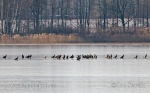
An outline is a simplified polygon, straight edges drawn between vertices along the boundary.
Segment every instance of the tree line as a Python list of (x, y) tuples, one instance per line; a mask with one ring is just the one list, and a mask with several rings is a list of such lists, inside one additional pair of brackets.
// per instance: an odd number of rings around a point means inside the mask
[(52, 33), (62, 34), (79, 33), (91, 33), (92, 29), (96, 29), (96, 31), (107, 32), (107, 29), (111, 27), (118, 28), (116, 27), (120, 27), (123, 29), (120, 31), (124, 33), (129, 31), (130, 27), (132, 27), (134, 32), (135, 30), (136, 32), (137, 27), (142, 27), (140, 26), (149, 27), (150, 7), (150, 1), (148, 0), (0, 0), (0, 33), (3, 34), (20, 34), (24, 35), (31, 34)]

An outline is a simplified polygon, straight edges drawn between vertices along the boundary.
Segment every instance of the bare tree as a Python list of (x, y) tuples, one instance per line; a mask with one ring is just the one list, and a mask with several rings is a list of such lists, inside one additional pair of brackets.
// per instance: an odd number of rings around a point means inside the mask
[[(127, 15), (129, 7), (130, 7), (132, 3), (133, 6), (133, 4), (132, 0), (117, 0), (115, 1), (116, 0), (112, 1), (115, 3), (116, 7), (118, 10), (117, 10), (119, 18), (121, 19), (122, 26), (123, 28), (123, 32), (125, 32), (125, 27), (127, 22), (125, 22), (125, 19)], [(129, 16), (129, 15), (128, 14), (128, 16)], [(129, 19), (129, 21), (130, 21), (130, 20)]]
[(54, 22), (54, 18), (55, 8), (55, 0), (52, 0), (51, 3), (51, 30), (53, 31)]
[(149, 27), (149, 12), (150, 6), (149, 8), (150, 4), (149, 0), (144, 1), (146, 2), (146, 26)]
[(5, 1), (1, 0), (1, 34), (5, 33), (4, 32), (3, 30), (4, 24), (3, 26), (4, 14), (3, 16), (4, 12), (4, 2)]
[(35, 19), (35, 29), (36, 33), (41, 33), (40, 28), (39, 30), (40, 24), (40, 16), (41, 18), (43, 14), (42, 14), (44, 9), (46, 5), (46, 1), (44, 0), (33, 0), (31, 7), (30, 6), (33, 16), (34, 19), (35, 17), (34, 21)]

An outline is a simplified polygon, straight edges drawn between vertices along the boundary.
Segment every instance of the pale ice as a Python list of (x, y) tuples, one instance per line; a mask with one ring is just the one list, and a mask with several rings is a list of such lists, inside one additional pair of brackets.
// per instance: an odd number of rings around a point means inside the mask
[[(149, 93), (150, 91), (150, 45), (148, 44), (72, 44), (63, 44), (65, 45), (57, 44), (53, 44), (51, 45), (0, 45), (0, 93)], [(79, 61), (75, 59), (77, 58), (65, 60), (61, 59), (59, 60), (50, 58), (55, 54), (56, 55), (69, 55), (69, 56), (73, 55), (75, 56), (85, 54), (85, 55), (90, 54), (94, 55), (95, 54), (97, 55), (97, 59), (82, 59)], [(22, 60), (21, 56), (22, 54), (26, 55), (32, 54), (32, 59), (26, 59), (26, 58)], [(111, 58), (113, 59), (107, 59), (106, 56), (108, 54), (112, 54), (113, 56), (118, 55), (117, 59)], [(148, 55), (147, 59), (143, 58), (146, 53)], [(14, 60), (17, 56), (20, 57), (18, 61)], [(121, 55), (125, 55), (123, 59), (119, 59)], [(1, 58), (7, 54), (7, 58), (5, 59)], [(137, 59), (134, 59), (135, 55), (139, 55)], [(44, 56), (48, 56), (45, 60)]]

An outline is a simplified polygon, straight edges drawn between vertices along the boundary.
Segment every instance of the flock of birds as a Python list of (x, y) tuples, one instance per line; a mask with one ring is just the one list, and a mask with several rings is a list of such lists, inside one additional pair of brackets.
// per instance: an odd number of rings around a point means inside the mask
[[(89, 54), (85, 55), (83, 54), (81, 55), (76, 55), (78, 56), (73, 55), (69, 56), (70, 55), (54, 55), (50, 57), (53, 59), (59, 59), (57, 60), (64, 59), (62, 60), (68, 59), (72, 59), (76, 58), (76, 60), (87, 59), (97, 59), (97, 55), (96, 54), (92, 55), (93, 54)], [(107, 59), (111, 59), (115, 58), (113, 59), (121, 58), (119, 59), (124, 59), (125, 55), (123, 53), (123, 55), (119, 57), (117, 54), (114, 56), (111, 54), (107, 54), (106, 57)], [(26, 59), (24, 58), (28, 59), (31, 59), (32, 57), (32, 55), (31, 54), (26, 56), (22, 54), (21, 57), (21, 59)], [(145, 54), (143, 58), (146, 59), (147, 59), (147, 56), (149, 55)], [(7, 54), (2, 57), (4, 59), (6, 59), (7, 58)], [(134, 59), (136, 59), (140, 56), (136, 55), (135, 54)], [(14, 60), (18, 61), (19, 59), (18, 55)], [(48, 56), (44, 56), (44, 59), (48, 58), (46, 57)]]
[[(64, 59), (62, 60), (68, 59), (72, 59), (76, 58), (76, 60), (80, 60), (81, 58), (86, 59), (97, 59), (97, 55), (95, 53), (94, 55), (90, 54), (85, 55), (81, 54), (83, 55), (76, 55), (78, 56), (73, 55), (69, 56), (70, 55), (54, 55), (50, 57), (53, 59), (59, 59), (57, 60)], [(31, 59), (32, 57), (32, 55), (31, 54), (26, 56), (22, 54), (21, 57), (22, 60), (26, 58), (27, 59)], [(7, 53), (6, 55), (1, 58), (6, 59), (8, 57)], [(18, 61), (19, 59), (18, 55), (14, 60)], [(46, 57), (48, 56), (44, 56), (44, 59), (48, 58)]]
[(76, 58), (76, 60), (80, 60), (81, 58), (86, 59), (97, 59), (97, 55), (95, 53), (94, 55), (90, 54), (85, 55), (81, 54), (83, 55), (77, 55), (76, 57), (73, 55), (70, 56), (66, 55), (54, 55), (50, 58), (57, 59), (63, 59), (63, 60), (71, 58), (72, 59)]
[[(117, 59), (118, 55), (117, 54), (113, 57), (111, 53), (110, 56), (108, 53), (106, 57), (108, 59), (116, 58), (114, 59)], [(145, 54), (143, 58), (146, 59), (147, 59), (147, 56), (149, 55)], [(120, 59), (124, 59), (124, 53), (121, 57), (120, 55)], [(138, 55), (135, 55), (134, 58), (137, 59), (138, 57)]]
[[(22, 53), (22, 59), (27, 58), (27, 59), (31, 59), (32, 55), (31, 54), (26, 56), (26, 58)], [(7, 53), (6, 55), (1, 58), (5, 59), (7, 58)], [(13, 60), (17, 60), (18, 62), (19, 57), (18, 56)]]

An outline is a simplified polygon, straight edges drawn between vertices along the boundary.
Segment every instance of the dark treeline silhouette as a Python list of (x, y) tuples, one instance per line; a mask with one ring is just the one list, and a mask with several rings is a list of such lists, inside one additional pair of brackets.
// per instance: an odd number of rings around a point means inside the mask
[(81, 34), (98, 33), (96, 32), (103, 33), (107, 33), (111, 29), (109, 28), (114, 29), (118, 28), (120, 33), (132, 32), (136, 32), (138, 27), (149, 27), (150, 7), (150, 1), (148, 0), (0, 0), (0, 12), (1, 26), (0, 30), (1, 34), (10, 34), (8, 35), (17, 34), (23, 35), (36, 34), (47, 33), (66, 34), (77, 33)]

